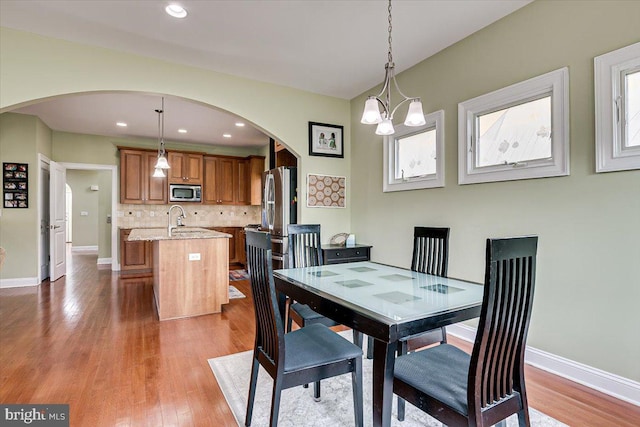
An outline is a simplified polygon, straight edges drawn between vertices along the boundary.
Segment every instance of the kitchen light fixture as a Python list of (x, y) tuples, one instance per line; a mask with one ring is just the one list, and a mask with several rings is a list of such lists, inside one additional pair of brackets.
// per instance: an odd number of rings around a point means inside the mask
[(237, 127), (244, 127), (245, 125), (244, 123), (240, 122), (236, 122), (235, 125)]
[(185, 18), (187, 15), (187, 11), (181, 6), (177, 4), (171, 4), (165, 7), (165, 9), (166, 13), (173, 17), (178, 18)]
[(159, 142), (158, 151), (158, 157), (155, 167), (154, 165), (155, 170), (153, 176), (154, 177), (164, 177), (165, 175), (163, 169), (170, 169), (170, 165), (168, 163), (164, 146), (164, 97), (162, 97), (162, 108), (154, 111), (158, 113), (158, 144)]
[(186, 134), (188, 131), (185, 129), (178, 129), (178, 132), (181, 133)]
[[(419, 97), (411, 98), (404, 95), (398, 86), (395, 75), (394, 66), (392, 55), (392, 29), (391, 0), (389, 0), (388, 11), (388, 61), (385, 67), (385, 77), (383, 86), (381, 92), (376, 96), (368, 96), (365, 105), (361, 121), (364, 124), (378, 124), (375, 134), (382, 135), (390, 135), (395, 132), (392, 122), (394, 114), (399, 107), (409, 101), (410, 102), (406, 118), (404, 124), (407, 126), (420, 126), (426, 124), (421, 101)], [(395, 108), (391, 109), (391, 83), (392, 81), (398, 93), (404, 98)], [(382, 106), (382, 111), (380, 111), (378, 105)]]
[(119, 127), (127, 127), (127, 123), (123, 122), (118, 122), (115, 124)]
[(226, 133), (222, 135), (224, 136), (222, 137), (227, 138), (231, 138), (232, 135), (227, 133)]

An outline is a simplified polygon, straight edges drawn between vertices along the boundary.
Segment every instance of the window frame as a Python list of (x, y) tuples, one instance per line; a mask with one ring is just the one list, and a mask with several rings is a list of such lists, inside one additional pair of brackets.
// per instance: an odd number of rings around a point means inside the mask
[[(623, 140), (624, 130), (624, 121), (617, 119), (622, 116), (626, 106), (623, 90), (623, 76), (640, 67), (640, 42), (636, 43), (594, 58), (595, 112), (595, 123), (596, 173), (640, 169), (640, 147), (627, 148)], [(615, 101), (619, 99), (623, 100), (622, 105)]]
[[(458, 104), (458, 184), (468, 184), (563, 176), (570, 175), (569, 100), (569, 68), (565, 67), (468, 100)], [(551, 158), (482, 167), (476, 166), (477, 149), (474, 143), (477, 139), (477, 118), (482, 115), (543, 98), (551, 95)]]
[[(392, 192), (444, 187), (445, 185), (445, 178), (444, 169), (445, 165), (444, 138), (444, 110), (441, 110), (425, 115), (425, 125), (417, 127), (410, 127), (400, 124), (395, 126), (396, 131), (394, 134), (384, 137), (383, 145), (384, 147), (384, 155), (383, 192)], [(436, 173), (407, 179), (408, 180), (395, 179), (396, 153), (395, 145), (397, 139), (408, 136), (431, 130), (435, 128), (436, 168)]]

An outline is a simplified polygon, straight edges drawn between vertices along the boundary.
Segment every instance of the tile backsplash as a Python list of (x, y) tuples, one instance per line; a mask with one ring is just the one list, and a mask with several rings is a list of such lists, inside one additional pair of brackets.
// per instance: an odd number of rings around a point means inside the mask
[[(260, 216), (261, 212), (260, 206), (238, 206), (216, 205), (197, 205), (181, 204), (187, 214), (183, 222), (187, 227), (225, 226), (229, 227), (238, 226), (244, 226), (248, 224), (259, 224), (261, 220)], [(118, 204), (117, 211), (116, 226), (121, 228), (152, 227), (166, 227), (168, 223), (167, 215), (171, 205), (144, 205)], [(172, 216), (174, 221), (178, 214), (174, 211)]]

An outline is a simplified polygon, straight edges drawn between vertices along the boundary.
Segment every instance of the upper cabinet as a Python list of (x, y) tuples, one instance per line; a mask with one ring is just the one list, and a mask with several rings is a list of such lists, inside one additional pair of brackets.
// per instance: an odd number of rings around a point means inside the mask
[(265, 156), (234, 157), (230, 156), (216, 156), (185, 152), (167, 152), (168, 160), (171, 168), (166, 171), (169, 178), (152, 178), (158, 153), (154, 150), (134, 149), (120, 147), (120, 204), (168, 204), (168, 184), (202, 184), (202, 201), (206, 204), (233, 205), (260, 205), (261, 193), (261, 178), (265, 163)]
[[(261, 175), (264, 170), (264, 156), (252, 156), (245, 158), (214, 156), (204, 156), (204, 163), (203, 203), (208, 204), (237, 205), (260, 205)], [(254, 197), (257, 191), (258, 196)], [(257, 189), (253, 187), (257, 185)]]
[(167, 179), (151, 177), (157, 160), (157, 152), (144, 150), (130, 149), (120, 149), (120, 203), (125, 204), (167, 204)]
[(169, 184), (203, 184), (203, 155), (199, 154), (182, 152), (168, 152), (168, 161), (171, 168), (168, 170)]

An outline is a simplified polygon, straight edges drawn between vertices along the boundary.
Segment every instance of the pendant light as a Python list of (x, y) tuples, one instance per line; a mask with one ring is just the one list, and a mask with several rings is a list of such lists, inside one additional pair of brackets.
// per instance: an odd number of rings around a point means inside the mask
[(166, 155), (164, 144), (164, 97), (162, 97), (161, 109), (156, 109), (155, 112), (158, 113), (158, 156), (153, 175), (153, 177), (165, 177), (164, 169), (170, 169), (170, 166), (167, 160)]
[[(392, 121), (394, 113), (402, 105), (409, 102), (409, 106), (407, 115), (404, 124), (411, 127), (425, 125), (425, 120), (421, 101), (419, 97), (410, 98), (403, 94), (396, 81), (394, 65), (392, 55), (392, 27), (391, 0), (389, 0), (388, 9), (388, 61), (385, 67), (385, 78), (381, 92), (376, 96), (369, 96), (366, 101), (361, 121), (364, 124), (378, 124), (375, 134), (382, 135), (390, 135), (395, 132)], [(397, 91), (404, 99), (392, 109), (391, 106), (391, 81)], [(382, 111), (378, 108), (382, 106)]]

